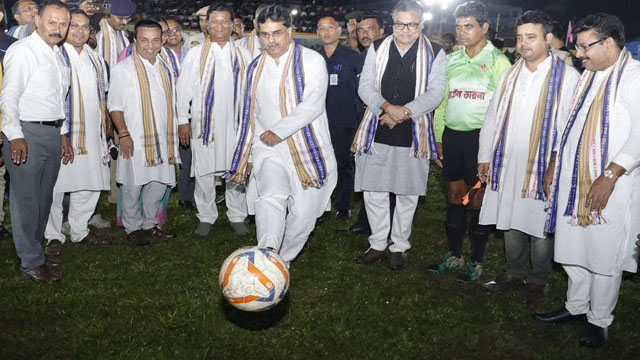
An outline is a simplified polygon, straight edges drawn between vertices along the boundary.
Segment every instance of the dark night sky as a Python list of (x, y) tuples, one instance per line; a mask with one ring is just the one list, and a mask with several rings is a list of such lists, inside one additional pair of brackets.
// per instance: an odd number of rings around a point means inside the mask
[[(635, 39), (640, 37), (640, 0), (484, 0), (495, 3), (504, 3), (521, 6), (523, 10), (534, 9), (542, 9), (547, 10), (560, 20), (568, 21), (572, 19), (576, 20), (585, 15), (596, 12), (605, 12), (613, 14), (619, 17), (625, 25), (628, 40)], [(461, 0), (456, 1), (460, 4)]]

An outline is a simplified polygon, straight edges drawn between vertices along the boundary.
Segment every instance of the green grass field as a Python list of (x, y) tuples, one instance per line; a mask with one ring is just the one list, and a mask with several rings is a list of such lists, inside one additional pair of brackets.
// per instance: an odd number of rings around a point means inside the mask
[[(368, 247), (366, 237), (339, 237), (334, 230), (348, 226), (350, 222), (326, 221), (316, 229), (303, 252), (291, 267), (292, 284), (288, 295), (280, 305), (266, 313), (243, 313), (226, 304), (217, 283), (219, 266), (229, 253), (241, 246), (255, 244), (255, 235), (241, 237), (233, 235), (224, 215), (217, 221), (211, 238), (195, 238), (190, 235), (197, 222), (194, 212), (186, 212), (177, 207), (177, 197), (172, 198), (170, 221), (166, 228), (179, 234), (176, 240), (137, 248), (124, 240), (124, 230), (97, 230), (98, 235), (114, 239), (116, 244), (104, 248), (67, 243), (60, 271), (64, 280), (55, 286), (24, 280), (19, 275), (14, 247), (10, 241), (0, 241), (0, 359), (326, 359), (640, 359), (640, 277), (630, 276), (624, 281), (608, 344), (603, 349), (591, 350), (578, 347), (581, 326), (539, 324), (530, 317), (534, 310), (554, 310), (563, 305), (566, 281), (560, 268), (555, 269), (550, 296), (535, 307), (523, 305), (517, 292), (489, 294), (478, 284), (464, 285), (456, 283), (454, 274), (430, 275), (426, 266), (439, 257), (445, 248), (444, 213), (444, 193), (437, 169), (432, 175), (428, 197), (421, 200), (415, 220), (408, 269), (392, 273), (383, 262), (366, 268), (354, 264), (353, 259)], [(502, 239), (491, 238), (486, 255), (484, 282), (502, 272), (504, 253)], [(98, 211), (113, 221), (112, 212), (103, 201)]]

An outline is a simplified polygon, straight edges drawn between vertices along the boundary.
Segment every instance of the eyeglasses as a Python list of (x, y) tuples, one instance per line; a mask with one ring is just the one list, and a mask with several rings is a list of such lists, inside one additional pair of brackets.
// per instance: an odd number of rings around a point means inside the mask
[(413, 22), (411, 23), (407, 23), (395, 22), (393, 25), (394, 29), (397, 30), (401, 31), (407, 28), (412, 31), (413, 31), (417, 30), (420, 24), (418, 23)]
[(602, 41), (606, 40), (605, 38), (601, 38), (601, 39), (591, 43), (583, 46), (583, 45), (576, 44), (575, 47), (577, 51), (580, 51), (585, 52), (590, 48), (595, 45), (602, 42)]
[(259, 32), (259, 36), (262, 38), (280, 38), (285, 35), (285, 30), (277, 30), (270, 33), (268, 32)]

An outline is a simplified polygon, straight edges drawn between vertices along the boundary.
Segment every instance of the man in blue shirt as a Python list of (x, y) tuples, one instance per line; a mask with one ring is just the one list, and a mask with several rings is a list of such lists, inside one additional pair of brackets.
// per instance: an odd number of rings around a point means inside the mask
[(354, 168), (350, 149), (357, 126), (362, 115), (362, 104), (357, 94), (359, 74), (362, 70), (364, 58), (361, 54), (339, 43), (342, 29), (336, 19), (327, 15), (319, 20), (317, 26), (317, 34), (324, 46), (319, 51), (325, 60), (329, 77), (329, 84), (326, 99), (326, 111), (328, 116), (330, 132), (338, 167), (338, 180), (336, 190), (336, 197), (335, 208), (337, 212), (336, 217), (341, 220), (350, 219), (351, 199), (354, 187)]

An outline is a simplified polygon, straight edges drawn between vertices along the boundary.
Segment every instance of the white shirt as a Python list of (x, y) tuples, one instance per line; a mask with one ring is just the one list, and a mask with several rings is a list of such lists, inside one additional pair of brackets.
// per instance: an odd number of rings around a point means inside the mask
[(613, 191), (602, 214), (607, 223), (584, 227), (569, 225), (569, 217), (563, 216), (567, 205), (575, 157), (578, 143), (588, 111), (595, 98), (597, 91), (613, 68), (597, 72), (591, 89), (569, 135), (562, 157), (563, 164), (558, 182), (558, 211), (555, 241), (554, 259), (557, 263), (581, 266), (593, 272), (604, 275), (613, 275), (620, 271), (635, 272), (637, 268), (638, 254), (635, 244), (636, 236), (640, 231), (640, 171), (637, 167), (640, 160), (640, 121), (636, 118), (640, 112), (640, 103), (637, 98), (640, 93), (640, 62), (630, 59), (619, 83), (616, 100), (610, 112), (609, 160), (625, 168), (627, 173), (618, 178)]
[[(207, 84), (203, 86), (200, 74), (200, 62), (203, 46), (199, 45), (188, 52), (184, 60), (183, 71), (177, 85), (178, 94), (177, 98), (178, 120), (180, 125), (188, 124), (191, 117), (192, 137), (191, 145), (193, 150), (192, 175), (205, 175), (215, 172), (220, 173), (230, 169), (235, 144), (236, 126), (236, 120), (234, 116), (234, 88), (233, 65), (231, 57), (231, 46), (228, 41), (222, 48), (216, 43), (211, 43), (211, 50), (215, 59), (214, 100), (211, 123), (214, 141), (205, 146), (201, 137), (203, 132), (202, 125), (202, 100)], [(249, 52), (245, 48), (236, 47), (238, 56), (242, 56), (247, 66), (251, 60)], [(243, 75), (239, 74), (239, 84)], [(239, 97), (236, 101), (243, 102)]]
[(171, 186), (175, 186), (175, 166), (168, 161), (168, 151), (167, 108), (165, 92), (161, 75), (161, 60), (158, 54), (154, 65), (142, 58), (149, 82), (154, 118), (160, 145), (160, 151), (163, 163), (152, 167), (145, 166), (146, 159), (144, 148), (144, 132), (140, 88), (137, 75), (132, 57), (125, 59), (111, 69), (111, 82), (108, 101), (108, 108), (110, 112), (119, 111), (123, 112), (126, 125), (134, 144), (134, 156), (125, 160), (120, 153), (117, 163), (116, 181), (121, 184), (142, 186), (152, 181), (160, 182)]
[[(325, 61), (318, 52), (302, 47), (302, 56), (304, 67), (305, 85), (302, 102), (289, 113), (287, 117), (283, 118), (280, 109), (280, 93), (279, 89), (285, 66), (285, 62), (294, 47), (290, 46), (287, 52), (281, 56), (278, 64), (272, 57), (267, 55), (263, 72), (256, 89), (255, 136), (253, 140), (252, 155), (254, 169), (252, 174), (261, 174), (261, 166), (264, 159), (274, 156), (279, 157), (288, 168), (292, 194), (294, 198), (289, 209), (295, 216), (320, 216), (330, 203), (328, 201), (337, 179), (336, 162), (331, 142), (325, 106), (326, 93), (328, 86), (328, 77)], [(318, 145), (322, 150), (325, 157), (327, 172), (327, 180), (321, 189), (311, 188), (304, 189), (298, 177), (288, 143), (287, 138), (310, 123), (314, 123)], [(283, 141), (272, 147), (267, 146), (259, 138), (268, 129), (280, 137)], [(251, 212), (254, 201), (257, 195), (251, 181), (247, 193), (248, 204)]]
[[(480, 215), (480, 224), (496, 224), (497, 229), (504, 230), (514, 229), (540, 238), (544, 237), (544, 225), (546, 220), (545, 201), (522, 197), (529, 152), (529, 144), (534, 115), (551, 65), (551, 57), (547, 57), (534, 71), (530, 71), (527, 67), (523, 66), (514, 89), (512, 101), (502, 173), (503, 177), (499, 191), (492, 191), (490, 187), (486, 189)], [(500, 97), (495, 95), (492, 99), (480, 133), (480, 141), (478, 157), (478, 163), (490, 163), (494, 152), (494, 136), (497, 124), (496, 119)], [(563, 128), (571, 107), (572, 96), (580, 76), (578, 72), (571, 67), (567, 67), (559, 101), (557, 119), (561, 123), (551, 125), (559, 131)], [(496, 89), (501, 89), (505, 80), (506, 71), (501, 78)]]
[[(79, 100), (78, 81), (82, 91), (85, 117), (85, 129), (87, 154), (80, 155), (76, 153), (73, 162), (61, 165), (54, 192), (69, 192), (85, 190), (97, 191), (110, 189), (110, 176), (108, 163), (104, 164), (102, 159), (101, 118), (102, 114), (98, 94), (97, 75), (89, 54), (92, 50), (88, 45), (84, 45), (80, 55), (72, 45), (65, 42), (64, 46), (69, 58), (74, 78), (72, 82), (73, 90), (74, 122), (79, 122)], [(107, 80), (106, 67), (103, 62), (104, 76)], [(105, 60), (100, 57), (101, 62)]]
[[(29, 36), (16, 42), (7, 50), (3, 63), (5, 72), (2, 89), (0, 93), (0, 108), (2, 112), (2, 132), (11, 140), (24, 137), (20, 121), (30, 122), (51, 121), (65, 119), (65, 99), (68, 91), (70, 75), (69, 70), (64, 63), (57, 46), (51, 47), (35, 32)], [(61, 134), (67, 134), (66, 120), (61, 129)]]

